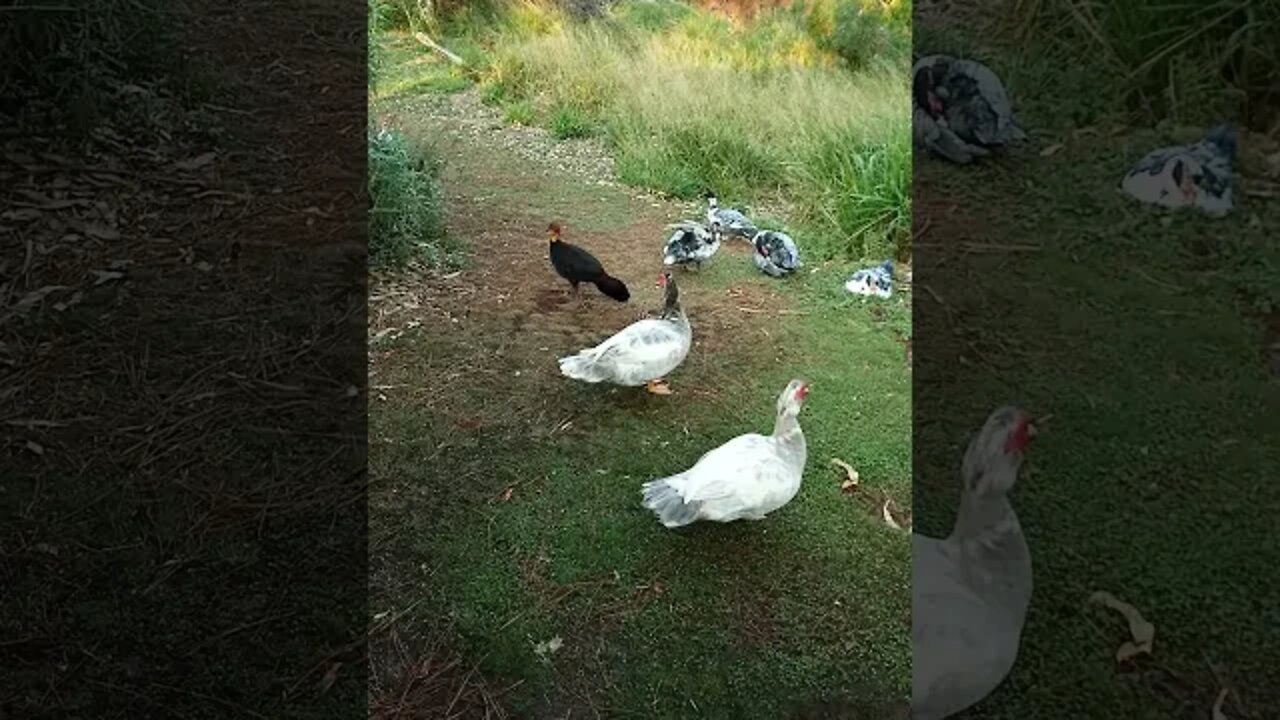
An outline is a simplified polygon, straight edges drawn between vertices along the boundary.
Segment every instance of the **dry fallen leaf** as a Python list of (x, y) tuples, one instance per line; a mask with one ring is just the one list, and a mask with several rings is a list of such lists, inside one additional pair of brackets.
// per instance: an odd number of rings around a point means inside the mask
[(896, 522), (889, 511), (890, 499), (886, 497), (881, 509), (883, 519), (886, 524), (893, 529), (900, 530), (901, 526)]
[(1120, 600), (1110, 593), (1105, 591), (1097, 591), (1090, 597), (1090, 601), (1097, 604), (1101, 604), (1122, 614), (1128, 622), (1132, 639), (1122, 644), (1117, 651), (1116, 656), (1117, 661), (1124, 661), (1140, 654), (1151, 654), (1155, 631), (1154, 625), (1146, 621), (1138, 610), (1133, 606)]
[(1223, 705), (1228, 694), (1228, 690), (1224, 688), (1219, 693), (1212, 709), (1212, 716), (1211, 720), (1230, 720), (1222, 709)]
[(87, 236), (106, 241), (112, 241), (120, 239), (120, 234), (117, 230), (99, 225), (88, 224), (84, 226), (83, 231)]
[(95, 280), (94, 285), (97, 286), (113, 280), (124, 278), (124, 273), (116, 271), (111, 271), (93, 270), (91, 271), (95, 276)]
[(1047, 157), (1052, 155), (1061, 150), (1064, 146), (1060, 143), (1056, 143), (1046, 147), (1040, 151), (1039, 155), (1042, 157)]
[(514, 486), (506, 488), (501, 494), (499, 499), (503, 502), (506, 502), (510, 500), (513, 494)]
[(549, 656), (553, 654), (561, 648), (563, 644), (561, 637), (555, 636), (549, 640), (535, 644), (534, 649), (534, 653), (541, 659), (545, 661), (549, 659)]
[(46, 296), (55, 291), (67, 289), (66, 286), (56, 285), (51, 285), (42, 287), (27, 294), (11, 308), (10, 314), (16, 315), (25, 312), (43, 300)]
[(859, 475), (857, 471), (847, 463), (837, 458), (832, 458), (831, 464), (845, 473), (845, 478), (841, 483), (840, 490), (847, 494), (851, 494), (859, 489)]

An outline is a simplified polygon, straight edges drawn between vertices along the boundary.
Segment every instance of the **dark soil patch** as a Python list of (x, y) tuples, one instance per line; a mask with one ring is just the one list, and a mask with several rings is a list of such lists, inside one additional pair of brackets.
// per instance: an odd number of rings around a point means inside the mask
[(8, 140), (0, 166), (6, 204), (38, 197), (39, 211), (20, 228), (5, 271), (8, 303), (50, 285), (63, 285), (3, 326), (5, 443), (14, 461), (6, 478), (3, 569), (5, 634), (20, 640), (0, 647), (9, 674), (0, 705), (16, 716), (343, 716), (366, 699), (363, 651), (366, 570), (362, 476), (365, 468), (363, 227), (363, 113), (349, 88), (359, 88), (363, 56), (347, 14), (316, 2), (288, 7), (246, 1), (233, 7), (195, 5), (185, 24), (193, 64), (216, 74), (213, 102), (175, 97), (172, 82), (136, 79), (132, 90), (111, 81), (103, 91), (144, 96), (167, 123), (147, 129), (107, 116), (88, 152), (59, 133), (57, 119), (34, 123), (28, 135)]

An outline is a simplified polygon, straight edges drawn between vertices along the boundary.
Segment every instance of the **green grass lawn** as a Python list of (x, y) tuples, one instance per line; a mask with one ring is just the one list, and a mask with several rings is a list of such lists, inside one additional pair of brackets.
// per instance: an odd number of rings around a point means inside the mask
[[(1263, 360), (1263, 328), (1257, 312), (1275, 295), (1276, 277), (1259, 271), (1277, 266), (1273, 230), (1280, 220), (1277, 203), (1237, 196), (1237, 210), (1221, 221), (1186, 212), (1165, 219), (1115, 191), (1119, 179), (1136, 158), (1170, 138), (1154, 131), (1112, 128), (1104, 108), (1090, 106), (1103, 91), (1087, 92), (1088, 60), (1069, 60), (1027, 43), (1022, 50), (985, 30), (986, 44), (966, 40), (964, 23), (952, 19), (944, 30), (916, 23), (918, 52), (965, 51), (985, 60), (1004, 77), (1034, 143), (990, 164), (965, 169), (917, 159), (915, 202), (918, 225), (931, 223), (918, 243), (916, 282), (933, 292), (919, 292), (914, 499), (918, 531), (941, 535), (949, 529), (958, 492), (957, 470), (967, 431), (976, 428), (994, 406), (1009, 401), (1052, 415), (1013, 499), (1033, 551), (1036, 587), (1019, 660), (1006, 684), (965, 718), (1121, 717), (1134, 718), (1206, 717), (1221, 686), (1233, 689), (1226, 708), (1229, 717), (1268, 717), (1280, 698), (1280, 640), (1274, 632), (1280, 600), (1273, 515), (1280, 502), (1273, 469), (1280, 463), (1280, 396)], [(1128, 636), (1121, 616), (1087, 604), (1095, 590), (1107, 590), (1138, 607), (1157, 628), (1154, 654), (1118, 666), (1113, 653)], [(1035, 251), (964, 252), (968, 244), (1037, 246)], [(1038, 150), (1059, 142), (1063, 149), (1043, 158)]]

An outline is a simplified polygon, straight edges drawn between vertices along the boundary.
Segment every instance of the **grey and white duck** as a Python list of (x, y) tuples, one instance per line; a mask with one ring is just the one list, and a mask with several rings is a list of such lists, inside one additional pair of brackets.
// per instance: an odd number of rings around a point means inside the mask
[(1121, 190), (1139, 201), (1172, 209), (1184, 207), (1196, 207), (1212, 216), (1221, 217), (1233, 209), (1232, 185), (1238, 138), (1236, 130), (1230, 124), (1219, 124), (1209, 130), (1201, 140), (1195, 144), (1165, 147), (1151, 151), (1137, 162), (1121, 181)]
[(752, 241), (754, 248), (753, 261), (757, 268), (773, 277), (780, 277), (793, 273), (803, 265), (797, 243), (788, 235), (780, 231), (766, 230), (757, 232)]
[(719, 238), (726, 235), (740, 237), (749, 241), (755, 236), (758, 230), (755, 224), (741, 211), (734, 208), (720, 207), (718, 199), (714, 193), (708, 192), (706, 198), (708, 202), (707, 219), (712, 234)]
[(674, 231), (663, 247), (663, 262), (665, 266), (680, 266), (685, 268), (692, 267), (698, 270), (716, 254), (722, 242), (702, 224), (686, 220), (666, 226)]
[(939, 156), (959, 164), (970, 164), (975, 158), (991, 156), (993, 150), (1027, 138), (1026, 134), (1016, 121), (1008, 94), (1002, 82), (991, 69), (977, 61), (937, 54), (920, 58), (913, 66), (913, 138), (916, 144)]

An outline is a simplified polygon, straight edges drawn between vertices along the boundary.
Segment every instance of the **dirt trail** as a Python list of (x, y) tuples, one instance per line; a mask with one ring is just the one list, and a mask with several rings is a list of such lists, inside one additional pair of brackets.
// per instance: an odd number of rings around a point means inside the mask
[[(462, 272), (435, 272), (410, 282), (401, 278), (381, 284), (373, 293), (372, 335), (417, 322), (431, 332), (452, 332), (452, 339), (469, 344), (467, 367), (455, 367), (450, 377), (492, 372), (499, 357), (534, 372), (519, 371), (526, 378), (558, 377), (555, 359), (600, 341), (636, 319), (658, 311), (662, 299), (655, 282), (663, 268), (660, 249), (669, 234), (664, 225), (682, 218), (699, 219), (703, 212), (701, 203), (675, 203), (619, 184), (607, 177), (612, 167), (603, 147), (593, 141), (556, 142), (541, 130), (509, 126), (469, 93), (458, 96), (418, 98), (381, 114), (380, 121), (403, 130), (410, 137), (434, 142), (445, 163), (443, 182), (446, 195), (448, 232), (468, 245), (471, 258)], [(747, 275), (724, 286), (694, 272), (677, 271), (681, 297), (694, 329), (694, 350), (672, 380), (674, 389), (701, 394), (696, 384), (713, 353), (719, 368), (739, 351), (756, 353), (770, 345), (768, 314), (789, 304), (763, 276)], [(566, 241), (586, 247), (601, 260), (607, 271), (626, 282), (633, 295), (628, 304), (614, 302), (589, 285), (581, 286), (582, 304), (570, 297), (568, 283), (556, 275), (549, 262), (546, 228), (551, 220), (563, 224)], [(712, 263), (749, 263), (749, 244), (741, 241), (724, 245)]]

